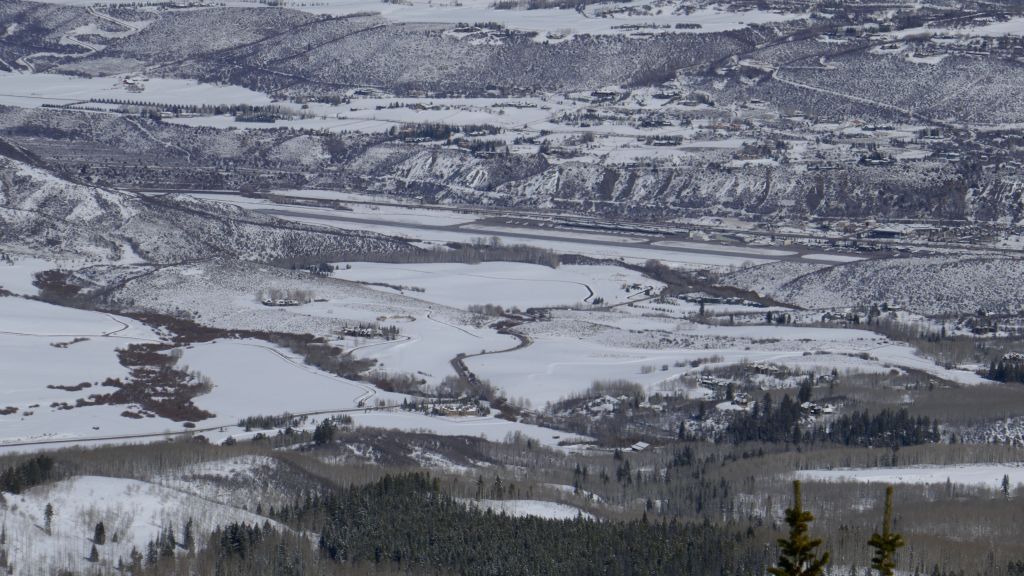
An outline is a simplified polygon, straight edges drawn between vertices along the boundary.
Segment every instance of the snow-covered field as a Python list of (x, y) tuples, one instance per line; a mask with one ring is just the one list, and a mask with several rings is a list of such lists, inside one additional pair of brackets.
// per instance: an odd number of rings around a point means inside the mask
[(588, 440), (577, 435), (523, 423), (513, 422), (492, 416), (478, 417), (437, 417), (396, 409), (392, 411), (355, 413), (350, 415), (357, 426), (392, 429), (407, 431), (423, 431), (442, 436), (472, 436), (498, 442), (503, 441), (511, 435), (520, 434), (549, 447), (557, 447), (560, 442), (572, 440)]
[(12, 263), (0, 262), (0, 288), (4, 289), (15, 294), (33, 296), (38, 294), (38, 288), (33, 285), (34, 275), (39, 272), (57, 267), (53, 262), (44, 259), (28, 257), (15, 257)]
[[(404, 397), (316, 370), (286, 351), (261, 342), (231, 340), (198, 344), (185, 349), (179, 364), (213, 379), (213, 391), (194, 399), (197, 406), (215, 413), (215, 417), (199, 422), (199, 430), (214, 442), (247, 437), (236, 425), (240, 418), (256, 415), (352, 410), (363, 400), (370, 406), (382, 401), (391, 405), (400, 404)], [(74, 392), (45, 388), (46, 381), (63, 385), (127, 376), (127, 370), (117, 362), (112, 343), (101, 340), (93, 347), (88, 346), (92, 340), (59, 349), (35, 338), (21, 354), (0, 356), (0, 371), (6, 376), (0, 395), (0, 408), (11, 404), (21, 410), (15, 414), (0, 416), (0, 446), (11, 443), (82, 439), (82, 444), (91, 444), (90, 438), (106, 438), (105, 442), (134, 441), (131, 437), (118, 440), (116, 436), (151, 435), (150, 441), (159, 439), (164, 433), (182, 431), (180, 424), (159, 418), (131, 419), (120, 415), (127, 406), (94, 406), (62, 410), (49, 407), (51, 402), (71, 402), (89, 394), (114, 390), (94, 387)], [(396, 410), (392, 411), (357, 412), (352, 415), (357, 425), (413, 431), (426, 430), (441, 435), (483, 436), (500, 442), (513, 433), (520, 433), (552, 447), (567, 436), (551, 430), (490, 417), (443, 418)], [(7, 336), (0, 336), (0, 346), (17, 351), (17, 341), (8, 348)], [(437, 355), (438, 366), (450, 369), (446, 355)], [(37, 368), (30, 362), (16, 362), (16, 358), (31, 358), (42, 363)], [(75, 357), (58, 358), (60, 353), (81, 350)], [(424, 365), (414, 358), (407, 360), (409, 369)], [(398, 371), (399, 360), (381, 366)], [(31, 379), (19, 378), (25, 373), (33, 375)], [(66, 377), (68, 370), (74, 370), (74, 377)]]
[(566, 504), (540, 500), (492, 500), (488, 499), (474, 500), (463, 500), (467, 505), (483, 510), (490, 510), (498, 514), (502, 513), (515, 517), (523, 517), (530, 516), (558, 520), (571, 520), (580, 517), (587, 519), (593, 519), (592, 515), (577, 508)]
[[(432, 385), (455, 373), (450, 360), (465, 353), (470, 370), (504, 390), (512, 400), (528, 400), (535, 408), (589, 388), (595, 381), (620, 379), (637, 382), (650, 391), (694, 393), (679, 387), (679, 377), (710, 367), (749, 362), (768, 362), (812, 372), (875, 373), (914, 370), (966, 385), (985, 382), (972, 371), (942, 368), (907, 346), (861, 330), (783, 326), (711, 326), (687, 320), (698, 305), (677, 300), (635, 302), (649, 285), (655, 292), (662, 287), (635, 272), (611, 266), (566, 265), (555, 268), (516, 263), (452, 264), (384, 264), (353, 262), (337, 271), (338, 278), (323, 278), (261, 266), (210, 262), (163, 268), (128, 284), (115, 298), (158, 311), (191, 310), (202, 323), (225, 328), (290, 331), (325, 336), (357, 356), (372, 358), (387, 372), (412, 374)], [(131, 342), (158, 340), (159, 336), (132, 320), (11, 297), (0, 299), (0, 342), (19, 353), (0, 356), (4, 385), (0, 392), (0, 407), (13, 406), (12, 414), (0, 416), (0, 442), (87, 439), (182, 430), (181, 424), (158, 418), (134, 420), (120, 416), (125, 407), (105, 406), (59, 409), (102, 389), (56, 390), (47, 385), (69, 386), (127, 375), (114, 350)], [(262, 342), (221, 340), (185, 348), (180, 365), (212, 379), (213, 391), (195, 398), (195, 405), (217, 415), (196, 424), (216, 442), (239, 432), (231, 427), (241, 418), (252, 415), (354, 409), (360, 402), (398, 404), (403, 397), (315, 370), (292, 353)], [(562, 440), (557, 432), (491, 418), (437, 418), (401, 412), (356, 413), (356, 424), (409, 430), (424, 429), (440, 434), (486, 435), (495, 440), (518, 431), (551, 446)], [(505, 307), (568, 306), (585, 303), (589, 297), (624, 306), (608, 310), (555, 311), (550, 321), (528, 323), (516, 328), (528, 337), (528, 346), (509, 352), (521, 342), (488, 326), (488, 320), (464, 311), (470, 304), (497, 304)], [(266, 307), (259, 302), (260, 290), (308, 290), (317, 301), (293, 307)], [(398, 327), (398, 339), (340, 337), (343, 331), (362, 322)], [(746, 305), (711, 305), (707, 312), (764, 312)], [(401, 285), (404, 295), (389, 287), (358, 285), (341, 279)], [(561, 241), (591, 252), (595, 248), (582, 242)]]
[[(376, 0), (322, 0), (315, 2), (302, 2), (295, 0), (287, 0), (277, 4), (284, 7), (318, 14), (345, 15), (360, 13), (379, 13), (393, 22), (422, 23), (496, 22), (510, 29), (539, 32), (541, 40), (557, 41), (570, 34), (624, 34), (623, 30), (615, 27), (625, 25), (669, 25), (663, 29), (652, 28), (651, 32), (718, 32), (741, 29), (753, 24), (764, 24), (806, 17), (806, 14), (790, 14), (759, 10), (730, 12), (714, 5), (685, 13), (682, 3), (661, 1), (646, 3), (636, 0), (614, 5), (621, 9), (609, 17), (601, 17), (602, 7), (590, 7), (582, 13), (570, 9), (502, 10), (494, 9), (492, 0), (464, 0), (457, 2), (432, 2), (428, 0), (418, 0), (399, 3), (382, 3)], [(49, 3), (82, 6), (98, 4), (117, 4), (116, 0), (48, 0)], [(252, 7), (259, 4), (243, 0), (233, 0), (225, 3), (229, 6)], [(700, 29), (676, 29), (675, 24), (700, 24)], [(159, 3), (154, 0), (140, 4)]]
[[(15, 413), (0, 416), (0, 443), (162, 433), (181, 430), (181, 424), (160, 418), (130, 419), (120, 415), (128, 406), (91, 406), (66, 409), (51, 404), (70, 403), (93, 394), (114, 391), (94, 385), (77, 391), (47, 388), (51, 385), (72, 387), (81, 383), (98, 383), (107, 378), (126, 378), (129, 370), (120, 364), (115, 351), (134, 342), (155, 342), (160, 340), (150, 329), (127, 318), (67, 308), (16, 298), (0, 298), (0, 373), (4, 382), (0, 390), (0, 408), (15, 407)], [(362, 400), (382, 400), (390, 404), (400, 403), (402, 397), (311, 368), (289, 352), (261, 341), (213, 341), (186, 348), (178, 365), (213, 379), (213, 391), (195, 399), (195, 405), (216, 415), (198, 424), (202, 427), (232, 426), (247, 415), (352, 409)]]
[[(514, 352), (474, 357), (467, 360), (467, 364), (477, 375), (504, 389), (510, 398), (527, 400), (533, 408), (540, 409), (546, 404), (585, 391), (596, 381), (627, 380), (639, 383), (652, 390), (657, 389), (659, 383), (674, 379), (687, 369), (674, 367), (675, 361), (686, 361), (711, 354), (705, 350), (648, 350), (633, 348), (608, 346), (582, 340), (575, 336), (536, 338), (531, 346)], [(645, 367), (653, 367), (654, 371), (644, 374)], [(669, 371), (661, 371), (661, 366), (668, 364)]]
[(246, 416), (265, 414), (278, 414), (285, 411), (296, 413), (326, 410), (339, 410), (355, 408), (360, 401), (381, 400), (390, 404), (401, 403), (402, 396), (380, 391), (369, 385), (341, 378), (308, 366), (288, 352), (264, 342), (252, 340), (225, 340), (194, 345), (184, 350), (180, 363), (213, 379), (213, 390), (197, 399), (197, 405), (216, 414), (216, 423), (234, 424)]
[[(423, 292), (404, 290), (406, 295), (434, 303), (464, 309), (473, 304), (495, 304), (507, 308), (515, 306), (520, 308), (581, 305), (601, 297), (607, 305), (629, 301), (643, 295), (643, 291), (625, 289), (633, 284), (652, 289), (652, 294), (662, 286), (631, 270), (609, 266), (588, 266), (566, 265), (554, 268), (539, 265), (505, 262), (487, 262), (474, 265), (460, 264), (387, 264), (355, 262), (350, 267), (337, 270), (334, 275), (339, 278), (361, 282), (382, 283), (411, 288), (422, 288)], [(394, 289), (381, 287), (384, 291)]]
[(147, 88), (141, 93), (130, 92), (122, 77), (96, 77), (92, 78), (48, 73), (34, 73), (30, 74), (0, 71), (0, 104), (23, 107), (37, 107), (43, 104), (55, 104), (60, 105), (97, 99), (111, 99), (185, 105), (222, 104), (246, 104), (259, 105), (270, 104), (271, 100), (267, 95), (236, 86), (202, 83), (192, 80), (153, 77), (143, 83)]
[(806, 259), (825, 262), (844, 263), (864, 260), (864, 258), (850, 255), (823, 253), (815, 253), (811, 254), (803, 254), (801, 257)]
[(478, 352), (482, 350), (507, 350), (519, 343), (513, 337), (497, 334), (493, 329), (480, 328), (467, 324), (454, 323), (430, 308), (429, 304), (420, 302), (421, 310), (406, 318), (397, 318), (387, 323), (398, 327), (402, 333), (398, 340), (361, 344), (357, 341), (352, 349), (357, 356), (375, 358), (379, 368), (391, 373), (401, 373), (414, 374), (426, 380), (429, 385), (437, 385), (447, 376), (455, 373), (449, 361), (459, 354), (469, 351)]
[(923, 35), (950, 36), (977, 37), (988, 37), (1017, 36), (1024, 35), (1024, 17), (1013, 17), (1001, 22), (989, 22), (984, 24), (959, 27), (933, 26), (924, 26), (906, 29), (885, 33), (886, 38), (899, 39), (911, 37), (919, 37)]
[[(356, 97), (347, 105), (335, 105), (324, 103), (304, 103), (302, 116), (279, 120), (272, 124), (252, 123), (238, 124), (232, 115), (183, 116), (165, 119), (169, 123), (197, 127), (263, 129), (287, 127), (297, 129), (325, 130), (335, 132), (381, 133), (396, 127), (408, 124), (441, 123), (456, 126), (486, 124), (517, 132), (527, 125), (535, 130), (555, 128), (563, 132), (566, 127), (553, 123), (552, 119), (557, 112), (574, 108), (563, 100), (548, 102), (539, 98), (523, 99), (514, 101), (524, 107), (515, 109), (511, 114), (504, 111), (509, 100), (490, 98), (364, 98)], [(296, 104), (292, 108), (297, 109), (300, 105)], [(270, 98), (261, 94), (264, 99)]]
[(796, 477), (802, 480), (834, 482), (845, 481), (898, 484), (943, 484), (948, 481), (954, 484), (982, 486), (993, 489), (1000, 489), (1004, 476), (1008, 476), (1011, 488), (1024, 484), (1024, 463), (1008, 463), (1006, 464), (972, 464), (949, 466), (925, 466), (889, 468), (844, 469), (822, 470), (805, 470), (796, 472)]
[[(80, 390), (53, 389), (49, 385), (73, 387), (84, 382), (95, 384), (107, 378), (127, 378), (128, 370), (119, 363), (115, 350), (131, 343), (160, 341), (157, 333), (129, 318), (62, 307), (14, 297), (0, 299), (0, 409), (11, 408), (13, 413), (0, 416), (0, 446), (30, 442), (68, 441), (89, 444), (102, 437), (103, 442), (133, 441), (126, 436), (151, 435), (144, 440), (156, 440), (166, 433), (183, 431), (182, 424), (161, 418), (128, 419), (120, 414), (129, 406), (90, 406), (61, 409), (93, 394), (115, 391), (94, 385)], [(197, 423), (198, 429), (216, 442), (240, 433), (236, 423), (245, 416), (355, 409), (362, 400), (368, 405), (401, 403), (403, 397), (311, 368), (291, 352), (257, 340), (221, 340), (185, 347), (178, 365), (212, 379), (212, 391), (193, 399), (197, 407), (215, 413), (214, 417)], [(388, 371), (414, 373), (434, 384), (453, 372), (449, 361), (459, 352), (511, 348), (518, 341), (490, 330), (461, 324), (442, 307), (431, 313), (421, 301), (408, 301), (413, 314), (392, 321), (405, 323), (400, 341), (350, 341), (356, 354), (378, 358), (379, 367)], [(556, 445), (562, 438), (558, 432), (493, 418), (440, 418), (398, 411), (355, 414), (359, 425), (410, 430), (431, 430), (442, 435), (485, 435), (496, 441), (516, 431), (547, 445)], [(328, 318), (346, 307), (328, 303), (316, 303)], [(373, 320), (373, 311), (362, 319)]]
[[(824, 375), (834, 368), (841, 373), (887, 373), (893, 370), (915, 369), (948, 380), (965, 384), (976, 384), (986, 381), (971, 371), (946, 369), (916, 354), (909, 346), (893, 342), (868, 331), (777, 326), (709, 326), (671, 319), (610, 314), (602, 315), (574, 313), (575, 318), (558, 315), (553, 322), (528, 325), (525, 329), (532, 340), (531, 346), (511, 352), (478, 356), (467, 359), (467, 365), (477, 374), (505, 390), (510, 397), (527, 399), (537, 408), (572, 394), (586, 391), (595, 381), (626, 380), (640, 384), (650, 391), (676, 391), (675, 383), (681, 375), (696, 373), (707, 367), (750, 362), (767, 362)], [(691, 367), (690, 361), (720, 356), (714, 364)]]
[[(366, 11), (375, 11), (395, 22), (434, 22), (447, 23), (470, 22), (497, 22), (508, 28), (542, 33), (541, 39), (561, 39), (570, 34), (623, 34), (614, 27), (629, 24), (649, 24), (668, 25), (673, 32), (675, 24), (699, 24), (701, 28), (689, 31), (704, 32), (718, 32), (745, 28), (749, 25), (794, 19), (805, 15), (783, 14), (758, 10), (742, 12), (728, 12), (715, 7), (700, 9), (689, 14), (675, 13), (676, 4), (668, 2), (648, 3), (662, 9), (633, 16), (626, 9), (608, 18), (597, 17), (601, 8), (591, 8), (581, 13), (571, 9), (495, 10), (491, 0), (470, 0), (436, 3), (424, 0), (399, 4), (381, 4), (372, 0), (328, 0), (308, 9), (303, 2), (285, 3), (294, 7), (320, 13), (343, 14)], [(624, 9), (642, 7), (645, 3), (636, 0), (615, 6)]]
[(0, 443), (46, 438), (52, 439), (124, 433), (135, 428), (133, 422), (118, 415), (125, 407), (95, 406), (67, 410), (51, 407), (52, 403), (74, 403), (79, 398), (112, 390), (94, 386), (80, 391), (71, 391), (47, 388), (51, 385), (73, 387), (83, 382), (96, 383), (108, 378), (125, 378), (129, 372), (118, 361), (115, 350), (134, 342), (152, 342), (159, 339), (150, 329), (128, 318), (55, 306), (35, 301), (9, 297), (0, 300), (0, 409), (15, 410), (0, 417)]
[[(218, 341), (192, 346), (183, 353), (182, 363), (212, 378), (215, 384), (212, 392), (197, 399), (196, 404), (217, 414), (216, 422), (234, 424), (242, 417), (260, 414), (298, 413), (318, 411), (353, 409), (363, 400), (370, 407), (382, 401), (390, 405), (399, 405), (406, 396), (382, 391), (369, 385), (340, 378), (309, 367), (282, 350), (257, 341)], [(386, 411), (356, 412), (350, 414), (357, 425), (405, 430), (427, 430), (440, 435), (484, 436), (499, 442), (509, 434), (518, 432), (552, 447), (567, 435), (535, 426), (514, 423), (493, 417), (437, 417), (397, 410)], [(212, 432), (210, 437), (216, 440), (231, 435), (237, 438), (245, 437), (236, 430), (229, 430), (225, 433)], [(395, 370), (397, 360), (384, 362), (384, 367)], [(438, 359), (447, 365), (448, 356), (438, 354)], [(418, 364), (409, 363), (410, 370)]]

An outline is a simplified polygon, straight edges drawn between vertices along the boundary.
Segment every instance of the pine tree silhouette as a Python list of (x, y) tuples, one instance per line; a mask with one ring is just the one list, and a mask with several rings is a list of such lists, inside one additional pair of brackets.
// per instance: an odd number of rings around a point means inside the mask
[(890, 484), (886, 489), (883, 520), (882, 533), (874, 533), (867, 544), (875, 549), (875, 555), (872, 560), (871, 565), (872, 569), (877, 570), (880, 576), (893, 576), (895, 565), (893, 557), (897, 549), (905, 545), (903, 537), (899, 534), (892, 531), (892, 504), (893, 488)]
[(829, 563), (829, 553), (825, 552), (821, 557), (816, 556), (815, 549), (823, 542), (819, 539), (811, 539), (808, 533), (808, 524), (814, 520), (814, 516), (802, 508), (800, 480), (795, 480), (793, 484), (794, 496), (793, 506), (785, 511), (785, 519), (790, 528), (789, 537), (777, 540), (781, 550), (777, 567), (769, 568), (769, 573), (775, 576), (824, 576), (824, 567)]
[(193, 523), (192, 518), (189, 518), (185, 526), (182, 546), (187, 550), (191, 552), (195, 550), (195, 543)]
[(47, 534), (52, 534), (52, 521), (54, 514), (54, 509), (51, 503), (47, 503), (47, 504), (44, 510), (44, 529)]

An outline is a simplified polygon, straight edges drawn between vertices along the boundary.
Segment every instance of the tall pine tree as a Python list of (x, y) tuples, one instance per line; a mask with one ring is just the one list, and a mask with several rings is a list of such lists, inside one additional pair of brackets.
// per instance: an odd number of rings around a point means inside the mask
[(192, 518), (189, 518), (184, 528), (183, 535), (183, 541), (182, 546), (191, 553), (194, 552), (195, 548), (194, 527)]
[(793, 484), (794, 496), (793, 506), (785, 511), (785, 518), (790, 530), (788, 538), (779, 539), (780, 555), (777, 566), (769, 569), (769, 573), (775, 576), (824, 576), (824, 567), (829, 563), (829, 553), (825, 552), (821, 557), (817, 556), (815, 549), (822, 544), (821, 539), (812, 539), (809, 535), (808, 524), (814, 520), (814, 516), (809, 512), (804, 510), (802, 505), (800, 480), (795, 480)]
[(893, 576), (895, 566), (894, 555), (897, 549), (905, 545), (903, 537), (899, 534), (892, 531), (892, 504), (893, 488), (890, 484), (886, 489), (883, 519), (882, 533), (874, 533), (867, 544), (876, 550), (870, 566), (878, 572), (880, 576)]

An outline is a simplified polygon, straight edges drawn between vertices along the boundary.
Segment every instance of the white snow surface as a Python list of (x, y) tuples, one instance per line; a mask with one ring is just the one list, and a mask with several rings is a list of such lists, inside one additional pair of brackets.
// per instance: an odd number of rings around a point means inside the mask
[(154, 336), (149, 329), (130, 319), (107, 314), (52, 305), (38, 301), (14, 297), (0, 297), (0, 333), (24, 334), (34, 336), (58, 336), (62, 337), (89, 336), (109, 336), (118, 335), (123, 337), (150, 338)]
[[(170, 523), (179, 536), (187, 520), (192, 517), (197, 535), (207, 532), (217, 526), (235, 522), (263, 523), (266, 519), (248, 512), (170, 488), (138, 480), (93, 476), (79, 476), (50, 485), (35, 487), (20, 495), (4, 494), (6, 504), (0, 504), (8, 540), (6, 548), (17, 575), (52, 574), (65, 569), (75, 573), (87, 573), (98, 567), (103, 573), (113, 573), (118, 558), (127, 557), (133, 546), (144, 553), (148, 542)], [(92, 544), (93, 529), (98, 521), (104, 522), (108, 543), (97, 547), (101, 560), (94, 564), (87, 560)], [(51, 535), (43, 531), (43, 513), (47, 503), (52, 504), (54, 512)], [(110, 541), (116, 532), (119, 542)]]
[(900, 39), (914, 36), (931, 35), (977, 37), (1000, 37), (1008, 35), (1015, 36), (1024, 35), (1024, 17), (1013, 17), (1001, 22), (990, 22), (979, 25), (959, 27), (925, 26), (904, 29), (884, 34), (885, 37), (892, 39)]
[(492, 416), (476, 417), (446, 417), (432, 416), (397, 409), (389, 411), (359, 412), (350, 414), (357, 426), (392, 429), (407, 431), (425, 431), (442, 436), (470, 436), (479, 437), (489, 441), (502, 442), (511, 435), (519, 434), (533, 439), (543, 445), (554, 448), (564, 441), (589, 441), (589, 438), (528, 424), (512, 422)]
[(53, 262), (44, 259), (28, 257), (18, 257), (12, 259), (13, 263), (0, 262), (0, 287), (14, 294), (32, 296), (38, 295), (38, 288), (33, 285), (34, 274), (57, 267)]
[[(474, 265), (454, 263), (434, 264), (385, 264), (353, 262), (350, 269), (338, 269), (333, 275), (339, 278), (362, 282), (386, 283), (396, 286), (422, 288), (424, 292), (405, 290), (401, 292), (408, 296), (451, 307), (464, 309), (473, 304), (496, 304), (506, 308), (514, 306), (521, 308), (585, 304), (600, 296), (608, 304), (626, 302), (638, 296), (642, 296), (642, 292), (625, 290), (622, 286), (638, 284), (658, 290), (663, 286), (632, 270), (610, 266), (564, 265), (554, 268), (540, 265), (506, 262), (486, 262)], [(392, 288), (374, 287), (393, 292)]]
[(45, 103), (60, 105), (87, 101), (91, 99), (110, 99), (186, 105), (221, 104), (241, 104), (264, 105), (271, 103), (270, 96), (237, 86), (202, 83), (192, 80), (154, 77), (145, 82), (146, 90), (140, 93), (130, 92), (122, 77), (85, 77), (48, 73), (34, 73), (0, 72), (0, 84), (3, 88), (0, 98), (0, 104), (22, 107), (38, 107)]
[(650, 391), (675, 391), (679, 376), (699, 372), (708, 364), (695, 368), (688, 364), (693, 360), (721, 356), (718, 366), (747, 362), (768, 362), (823, 374), (835, 368), (842, 373), (886, 373), (892, 370), (920, 370), (938, 377), (967, 385), (987, 382), (981, 376), (966, 370), (947, 369), (917, 354), (913, 348), (862, 330), (781, 326), (711, 326), (674, 319), (591, 312), (559, 312), (548, 322), (528, 324), (518, 327), (531, 338), (531, 345), (514, 351), (470, 357), (465, 360), (471, 370), (506, 391), (510, 398), (527, 400), (535, 407), (586, 391), (595, 381), (626, 380), (638, 383)]
[(356, 407), (360, 400), (382, 400), (390, 404), (401, 403), (403, 396), (380, 391), (370, 385), (338, 377), (309, 366), (289, 352), (265, 342), (253, 340), (221, 340), (194, 345), (184, 350), (181, 363), (211, 378), (214, 384), (212, 391), (195, 399), (196, 405), (217, 415), (213, 422), (203, 422), (204, 427), (214, 423), (233, 424), (245, 416), (350, 409)]
[[(100, 437), (105, 442), (136, 441), (125, 436), (145, 434), (147, 441), (159, 440), (167, 432), (183, 432), (182, 424), (159, 418), (130, 419), (120, 415), (128, 406), (88, 406), (63, 410), (50, 404), (63, 402), (73, 406), (77, 399), (114, 390), (95, 385), (78, 391), (47, 388), (51, 385), (74, 386), (83, 382), (98, 383), (108, 378), (126, 378), (129, 371), (119, 363), (115, 350), (134, 342), (160, 341), (150, 329), (128, 318), (55, 306), (21, 298), (0, 298), (0, 364), (0, 409), (13, 406), (15, 412), (0, 416), (0, 449), (33, 450), (41, 446), (10, 446), (18, 443), (62, 441), (92, 445)], [(232, 435), (239, 437), (238, 420), (244, 416), (347, 410), (356, 408), (361, 400), (372, 406), (381, 401), (391, 405), (400, 404), (404, 396), (378, 390), (371, 385), (347, 380), (308, 366), (292, 353), (259, 340), (219, 340), (186, 347), (178, 365), (210, 377), (214, 385), (211, 392), (193, 399), (196, 405), (216, 415), (197, 423), (197, 428), (216, 442)], [(490, 331), (455, 324), (443, 312), (438, 320), (428, 311), (406, 320), (404, 340), (392, 342), (372, 342), (357, 353), (375, 356), (388, 371), (417, 373), (435, 384), (452, 370), (448, 361), (461, 351), (490, 347), (500, 349), (512, 347), (516, 340)], [(564, 438), (561, 433), (539, 427), (509, 422), (495, 417), (446, 418), (396, 411), (359, 413), (352, 415), (358, 425), (409, 430), (429, 430), (441, 435), (485, 436), (498, 442), (517, 432), (554, 447)]]
[(16, 408), (14, 413), (0, 416), (0, 445), (19, 441), (94, 436), (109, 433), (127, 433), (136, 429), (134, 422), (119, 416), (124, 407), (98, 406), (61, 410), (50, 406), (53, 402), (73, 404), (79, 398), (112, 390), (94, 386), (78, 391), (54, 389), (47, 386), (74, 386), (84, 382), (97, 383), (109, 378), (125, 378), (129, 373), (118, 361), (116, 350), (133, 342), (157, 341), (158, 337), (147, 327), (127, 318), (94, 312), (61, 307), (22, 298), (0, 298), (0, 376), (0, 408)]
[(577, 508), (566, 504), (540, 500), (494, 500), (486, 499), (476, 500), (466, 499), (462, 501), (470, 506), (483, 510), (490, 510), (497, 514), (503, 513), (515, 517), (525, 517), (529, 516), (557, 520), (571, 520), (581, 516), (586, 519), (593, 519), (592, 515)]
[[(494, 9), (492, 0), (467, 0), (434, 2), (430, 0), (410, 0), (399, 3), (382, 3), (377, 0), (323, 0), (315, 3), (288, 1), (281, 3), (286, 7), (317, 13), (337, 15), (371, 12), (376, 12), (393, 22), (427, 23), (496, 22), (510, 29), (539, 32), (537, 40), (560, 41), (574, 34), (604, 35), (626, 33), (614, 27), (625, 25), (668, 25), (668, 28), (650, 29), (653, 33), (672, 32), (693, 33), (720, 32), (745, 28), (752, 24), (761, 24), (803, 18), (808, 15), (755, 10), (730, 12), (715, 5), (695, 10), (691, 14), (675, 13), (682, 3), (658, 1), (645, 3), (656, 7), (657, 11), (632, 14), (629, 9), (642, 8), (646, 4), (640, 0), (634, 0), (614, 5), (619, 11), (607, 17), (601, 17), (604, 6), (590, 7), (581, 13), (571, 9), (502, 10)], [(700, 24), (700, 29), (675, 29), (675, 24)], [(236, 1), (228, 5), (252, 6), (248, 3)], [(83, 2), (87, 0), (58, 0), (62, 2)]]
[(796, 472), (796, 477), (802, 480), (836, 482), (849, 481), (872, 483), (903, 484), (942, 484), (948, 481), (954, 484), (980, 486), (995, 489), (1000, 488), (1004, 476), (1008, 476), (1011, 488), (1024, 484), (1024, 463), (1003, 463), (999, 464), (970, 464), (946, 466), (922, 466), (891, 468), (847, 468), (828, 470), (805, 470)]

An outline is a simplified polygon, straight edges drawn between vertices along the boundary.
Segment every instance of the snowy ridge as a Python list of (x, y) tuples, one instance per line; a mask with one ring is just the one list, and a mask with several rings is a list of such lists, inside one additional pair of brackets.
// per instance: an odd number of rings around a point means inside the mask
[[(6, 503), (0, 506), (7, 532), (10, 561), (17, 575), (49, 574), (62, 570), (70, 570), (81, 573), (95, 567), (111, 573), (121, 557), (126, 559), (133, 548), (144, 554), (149, 541), (154, 540), (165, 527), (171, 526), (180, 539), (185, 523), (192, 518), (197, 535), (221, 525), (233, 522), (262, 523), (269, 520), (261, 516), (174, 489), (138, 480), (93, 476), (79, 476), (50, 485), (34, 488), (21, 495), (5, 494)], [(99, 546), (100, 560), (96, 563), (88, 562), (94, 525), (101, 520), (106, 527), (107, 543)], [(48, 503), (54, 508), (51, 533), (47, 534), (44, 528), (43, 512)], [(118, 542), (112, 541), (116, 533)]]
[(147, 261), (159, 263), (184, 261), (223, 255), (255, 260), (264, 260), (305, 255), (336, 254), (374, 249), (386, 251), (406, 249), (402, 244), (365, 233), (326, 232), (306, 226), (284, 223), (269, 217), (252, 214), (240, 208), (207, 202), (188, 197), (144, 198), (133, 194), (70, 183), (39, 169), (10, 160), (0, 159), (0, 221), (4, 224), (0, 240), (57, 250), (70, 255), (77, 254), (108, 261), (123, 261), (125, 256), (136, 254)]
[[(1019, 288), (1024, 278), (1024, 268), (1017, 257), (933, 256), (854, 262), (829, 267), (813, 264), (773, 263), (735, 272), (726, 281), (805, 308), (840, 308), (886, 302), (902, 305), (906, 309), (926, 315), (939, 315), (955, 311), (972, 312), (980, 309), (997, 313), (1016, 313), (1024, 306), (1024, 296)], [(907, 283), (906, 278), (914, 278), (914, 283)]]

